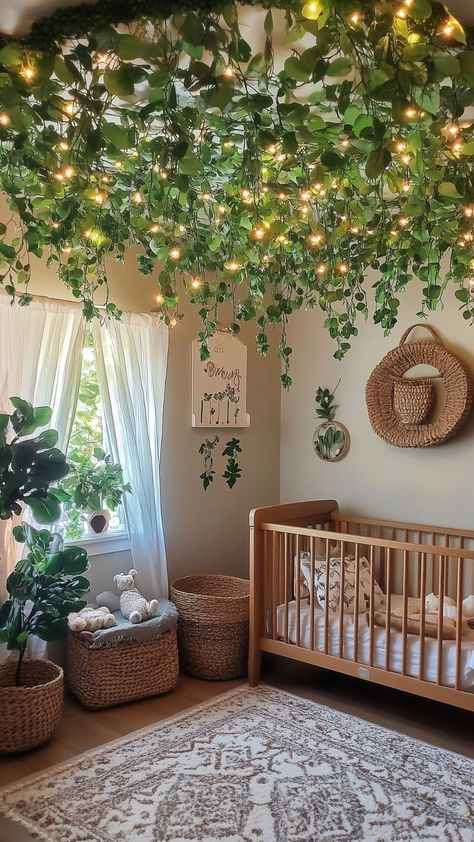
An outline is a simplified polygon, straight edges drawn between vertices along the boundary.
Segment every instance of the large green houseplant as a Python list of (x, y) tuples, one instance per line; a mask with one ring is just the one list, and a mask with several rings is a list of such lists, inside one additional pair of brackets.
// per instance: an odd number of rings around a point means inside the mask
[[(2, 713), (0, 752), (20, 751), (41, 743), (50, 736), (61, 715), (63, 691), (63, 670), (49, 661), (24, 660), (28, 640), (32, 634), (48, 642), (66, 634), (68, 613), (81, 609), (86, 603), (83, 598), (89, 589), (89, 581), (81, 575), (88, 567), (87, 552), (79, 547), (62, 547), (62, 539), (58, 534), (23, 523), (13, 529), (15, 540), (26, 544), (28, 552), (18, 563), (6, 581), (7, 598), (0, 607), (0, 643), (5, 643), (8, 649), (19, 652), (17, 662), (7, 661), (0, 665), (0, 709)], [(4, 521), (21, 514), (24, 506), (28, 506), (38, 524), (50, 524), (60, 517), (60, 495), (51, 485), (65, 478), (69, 470), (65, 455), (56, 447), (58, 436), (55, 430), (36, 431), (50, 422), (51, 410), (47, 407), (35, 407), (20, 398), (12, 398), (14, 413), (0, 415), (0, 519)]]

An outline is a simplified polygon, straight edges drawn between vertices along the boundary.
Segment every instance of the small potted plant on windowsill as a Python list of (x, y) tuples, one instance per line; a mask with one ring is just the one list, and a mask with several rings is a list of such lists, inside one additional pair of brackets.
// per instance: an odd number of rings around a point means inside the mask
[[(29, 637), (35, 635), (46, 642), (62, 637), (67, 632), (67, 617), (70, 612), (80, 610), (86, 603), (83, 597), (89, 590), (89, 582), (81, 575), (88, 567), (87, 552), (80, 547), (62, 548), (62, 538), (46, 529), (37, 529), (25, 523), (13, 529), (15, 540), (26, 544), (29, 553), (20, 560), (6, 582), (8, 597), (0, 608), (0, 642), (19, 654), (17, 660), (8, 660), (0, 664), (0, 753), (23, 751), (40, 744), (50, 737), (62, 713), (64, 675), (62, 669), (50, 661), (25, 658)], [(11, 398), (15, 411), (10, 415), (0, 413), (0, 519), (4, 521), (21, 514), (23, 505), (28, 505), (37, 523), (47, 524), (58, 520), (61, 512), (59, 498), (50, 485), (62, 479), (69, 473), (66, 457), (56, 446), (58, 436), (55, 430), (46, 430), (35, 436), (35, 431), (49, 422), (52, 411), (46, 407), (36, 407), (18, 398)]]
[(100, 534), (107, 530), (110, 522), (111, 512), (115, 511), (122, 502), (124, 493), (131, 493), (131, 485), (124, 482), (122, 468), (119, 464), (113, 463), (111, 457), (100, 448), (95, 448), (91, 457), (78, 454), (69, 461), (70, 473), (61, 485), (60, 492), (65, 503), (64, 508), (70, 522), (77, 525), (79, 513), (85, 521), (89, 530), (93, 533)]

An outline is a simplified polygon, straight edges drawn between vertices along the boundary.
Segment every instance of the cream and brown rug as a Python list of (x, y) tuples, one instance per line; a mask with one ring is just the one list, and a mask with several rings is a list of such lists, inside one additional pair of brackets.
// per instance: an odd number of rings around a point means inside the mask
[(242, 687), (191, 710), (80, 756), (75, 759), (0, 791), (0, 814), (16, 821), (45, 842), (222, 842), (329, 842), (369, 840), (384, 842), (474, 842), (474, 762), (276, 689), (262, 686), (254, 690)]

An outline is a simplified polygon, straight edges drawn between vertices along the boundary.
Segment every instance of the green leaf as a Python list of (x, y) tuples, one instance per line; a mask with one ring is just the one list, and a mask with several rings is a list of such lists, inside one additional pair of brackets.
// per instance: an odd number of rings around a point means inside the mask
[(438, 190), (440, 194), (449, 198), (453, 198), (456, 199), (461, 197), (457, 190), (455, 186), (452, 182), (448, 182), (444, 181), (439, 185)]
[(109, 93), (118, 96), (128, 96), (134, 94), (134, 79), (133, 68), (127, 65), (123, 65), (116, 69), (107, 69), (104, 74), (104, 84)]
[(413, 0), (409, 8), (408, 12), (409, 16), (418, 21), (428, 19), (432, 14), (432, 6), (430, 0)]
[(347, 58), (343, 57), (339, 57), (331, 61), (326, 71), (326, 75), (333, 77), (343, 77), (348, 75), (353, 69), (353, 65), (351, 61)]
[(467, 156), (473, 156), (474, 154), (474, 141), (470, 141), (462, 145), (460, 152), (461, 154)]
[(284, 64), (284, 68), (289, 77), (297, 81), (303, 82), (308, 81), (309, 73), (300, 59), (295, 56), (291, 56), (286, 60)]
[(370, 153), (368, 157), (365, 169), (366, 174), (369, 179), (375, 179), (380, 176), (391, 163), (391, 152), (385, 147), (375, 147)]
[(133, 129), (124, 127), (115, 123), (104, 123), (102, 126), (102, 132), (106, 140), (120, 150), (132, 148), (135, 142), (135, 134)]
[(36, 521), (41, 524), (46, 524), (54, 522), (58, 520), (61, 514), (61, 508), (57, 498), (53, 495), (47, 492), (46, 496), (41, 497), (32, 495), (25, 499), (25, 503), (29, 506)]

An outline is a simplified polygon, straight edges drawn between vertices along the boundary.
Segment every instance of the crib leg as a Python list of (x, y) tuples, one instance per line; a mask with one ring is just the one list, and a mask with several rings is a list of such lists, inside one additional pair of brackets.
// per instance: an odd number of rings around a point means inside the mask
[(259, 682), (261, 669), (262, 655), (261, 650), (251, 647), (250, 646), (249, 654), (248, 675), (249, 687), (256, 687)]

